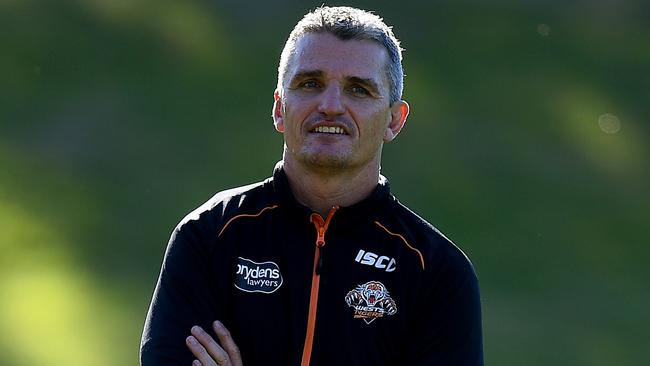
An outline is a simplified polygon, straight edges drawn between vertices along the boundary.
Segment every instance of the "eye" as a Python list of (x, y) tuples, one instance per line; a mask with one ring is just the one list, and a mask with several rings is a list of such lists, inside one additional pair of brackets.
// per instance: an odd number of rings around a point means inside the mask
[(300, 84), (300, 87), (304, 89), (316, 89), (320, 87), (320, 83), (315, 80), (308, 80)]
[(370, 94), (370, 92), (365, 88), (361, 86), (357, 85), (356, 85), (349, 88), (349, 92), (354, 95), (359, 96), (369, 96)]

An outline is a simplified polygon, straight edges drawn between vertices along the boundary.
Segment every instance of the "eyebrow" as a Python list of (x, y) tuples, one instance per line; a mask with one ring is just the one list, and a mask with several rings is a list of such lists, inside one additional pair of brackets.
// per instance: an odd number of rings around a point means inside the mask
[(308, 78), (316, 78), (321, 77), (325, 74), (320, 70), (303, 70), (296, 72), (296, 73), (292, 78), (289, 83), (289, 85), (293, 85), (296, 81)]
[[(289, 85), (293, 85), (296, 81), (308, 78), (314, 78), (323, 77), (324, 73), (320, 70), (302, 70), (297, 72), (290, 81)], [(379, 93), (379, 87), (375, 80), (368, 78), (363, 78), (354, 76), (345, 77), (347, 81), (363, 85), (369, 88), (374, 92)]]

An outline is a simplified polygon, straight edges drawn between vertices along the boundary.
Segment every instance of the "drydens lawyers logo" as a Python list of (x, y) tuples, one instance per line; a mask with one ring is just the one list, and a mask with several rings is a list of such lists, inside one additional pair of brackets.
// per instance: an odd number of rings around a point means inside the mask
[(277, 264), (269, 261), (260, 263), (255, 262), (246, 258), (238, 257), (238, 261), (235, 280), (234, 284), (236, 288), (246, 292), (257, 292), (270, 294), (276, 291), (283, 284), (283, 279)]
[(397, 307), (395, 302), (390, 296), (386, 288), (381, 282), (375, 281), (370, 281), (353, 289), (345, 296), (345, 300), (348, 306), (354, 308), (354, 318), (361, 318), (368, 324), (385, 315), (394, 315), (397, 311)]

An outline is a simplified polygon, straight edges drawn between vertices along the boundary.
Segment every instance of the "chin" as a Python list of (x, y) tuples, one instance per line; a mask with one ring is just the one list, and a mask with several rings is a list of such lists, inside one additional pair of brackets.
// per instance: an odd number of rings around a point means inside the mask
[(327, 154), (309, 154), (302, 159), (307, 165), (313, 167), (321, 169), (331, 169), (338, 170), (343, 169), (350, 168), (352, 164), (348, 157), (344, 156)]

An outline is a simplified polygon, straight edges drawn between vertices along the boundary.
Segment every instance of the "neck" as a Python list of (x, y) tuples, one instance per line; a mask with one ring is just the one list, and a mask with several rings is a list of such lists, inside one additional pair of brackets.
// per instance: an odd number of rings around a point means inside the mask
[(333, 206), (350, 206), (362, 200), (370, 195), (378, 183), (379, 179), (379, 161), (375, 162), (357, 170), (342, 170), (309, 168), (285, 158), (284, 163), (284, 168), (292, 191), (295, 197), (299, 202), (325, 217)]

